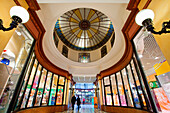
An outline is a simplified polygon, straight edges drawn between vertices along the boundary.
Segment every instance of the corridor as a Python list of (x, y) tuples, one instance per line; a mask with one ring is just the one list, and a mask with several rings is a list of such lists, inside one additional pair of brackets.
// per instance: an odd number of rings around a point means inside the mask
[[(75, 107), (74, 112), (71, 107), (69, 110), (68, 110), (64, 112), (59, 112), (62, 113), (108, 113), (103, 111), (102, 111), (99, 109), (94, 108), (94, 105), (81, 105), (81, 109), (80, 107), (79, 112), (76, 104)], [(58, 113), (57, 111), (56, 113)]]

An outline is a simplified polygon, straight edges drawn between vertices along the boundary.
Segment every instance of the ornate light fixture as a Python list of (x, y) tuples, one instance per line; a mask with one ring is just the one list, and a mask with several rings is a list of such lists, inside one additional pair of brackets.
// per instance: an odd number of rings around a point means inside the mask
[(29, 19), (29, 12), (28, 14), (27, 10), (20, 6), (15, 6), (11, 8), (10, 11), (10, 15), (12, 19), (12, 21), (9, 28), (5, 28), (3, 25), (3, 22), (1, 18), (0, 20), (0, 30), (6, 31), (13, 30), (11, 29), (16, 28), (19, 23), (26, 23)]
[(157, 34), (161, 35), (163, 33), (170, 33), (170, 21), (168, 22), (163, 22), (161, 31), (158, 31), (158, 32), (154, 30), (153, 24), (152, 21), (154, 17), (154, 12), (152, 10), (148, 9), (144, 9), (142, 10), (137, 14), (135, 19), (136, 23), (140, 26), (144, 26), (147, 30), (155, 34)]

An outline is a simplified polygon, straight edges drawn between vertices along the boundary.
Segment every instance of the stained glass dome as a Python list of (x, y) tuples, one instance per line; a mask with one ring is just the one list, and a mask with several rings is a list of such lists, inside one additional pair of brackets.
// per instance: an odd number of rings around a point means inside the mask
[(65, 44), (69, 47), (75, 50), (79, 50), (88, 51), (97, 49), (106, 43), (114, 32), (114, 29), (112, 23), (108, 17), (104, 14), (94, 9), (86, 8), (78, 8), (73, 10), (72, 10), (65, 13), (58, 19), (55, 25), (54, 31), (62, 41)]

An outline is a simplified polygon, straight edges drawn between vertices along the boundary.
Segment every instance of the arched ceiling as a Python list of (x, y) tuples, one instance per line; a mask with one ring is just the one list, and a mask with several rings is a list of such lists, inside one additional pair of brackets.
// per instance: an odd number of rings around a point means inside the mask
[(66, 12), (62, 15), (60, 17), (57, 21), (55, 25), (54, 32), (56, 31), (58, 36), (63, 43), (69, 47), (75, 50), (88, 51), (94, 50), (99, 48), (105, 44), (109, 39), (114, 31), (114, 29), (112, 23), (108, 17), (104, 14), (101, 12), (94, 9), (88, 8), (78, 8)]
[[(41, 3), (39, 4), (41, 9), (40, 11), (37, 11), (38, 15), (44, 26), (46, 30), (45, 37), (44, 35), (43, 42), (43, 50), (47, 58), (55, 65), (67, 71), (74, 76), (95, 76), (103, 70), (107, 69), (115, 64), (120, 60), (123, 55), (125, 51), (125, 40), (121, 31), (126, 20), (129, 14), (129, 13), (126, 9), (128, 1), (126, 0), (122, 0), (118, 3), (119, 0), (112, 0), (118, 2), (114, 3), (112, 2), (108, 3), (108, 2), (100, 4), (101, 3), (93, 3), (88, 1), (84, 1), (84, 3), (73, 3), (75, 4), (66, 3), (65, 4), (66, 0), (62, 2), (64, 3)], [(55, 46), (53, 39), (53, 32), (54, 26), (57, 20), (55, 20), (61, 16), (61, 15), (70, 10), (78, 8), (84, 8), (84, 7), (88, 8), (92, 8), (104, 13), (105, 14), (109, 17), (113, 24), (116, 36), (115, 37), (115, 43), (114, 45), (108, 54), (103, 58), (97, 61), (86, 64), (75, 62), (70, 60), (66, 58), (59, 52)], [(122, 3), (122, 1), (126, 1), (126, 3)]]

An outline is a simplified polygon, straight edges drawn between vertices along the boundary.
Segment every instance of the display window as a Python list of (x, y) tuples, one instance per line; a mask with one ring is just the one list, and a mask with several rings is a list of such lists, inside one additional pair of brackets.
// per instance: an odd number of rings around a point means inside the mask
[(59, 80), (59, 84), (62, 85), (64, 85), (65, 79), (64, 77), (60, 76)]
[(57, 97), (56, 105), (62, 105), (63, 93), (63, 86), (58, 86)]
[(30, 63), (28, 67), (26, 75), (24, 81), (21, 91), (19, 95), (19, 96), (16, 108), (20, 107), (21, 102), (22, 104), (24, 93), (26, 90), (27, 89), (26, 86), (28, 82), (30, 77), (30, 73), (32, 69), (33, 66), (31, 65), (34, 64), (35, 58), (35, 54), (32, 54), (32, 59), (31, 57)]
[(47, 72), (48, 71), (44, 68), (43, 67), (42, 74), (40, 80), (40, 81), (37, 93), (35, 103), (34, 107), (35, 106), (40, 106), (42, 98), (44, 86), (45, 82), (44, 82), (46, 78)]
[(112, 105), (112, 99), (110, 86), (109, 86), (105, 87), (106, 100), (107, 104), (108, 105)]
[(35, 97), (37, 89), (36, 91), (36, 89), (39, 83), (37, 82), (39, 82), (41, 70), (42, 67), (39, 63), (37, 70), (36, 71), (36, 75), (34, 75), (35, 79), (34, 77), (34, 81), (32, 85), (32, 88), (28, 102), (27, 108), (28, 107), (32, 107), (33, 105), (33, 101), (35, 101)]
[(32, 69), (29, 81), (27, 85), (27, 88), (25, 92), (23, 101), (21, 107), (21, 108), (25, 108), (29, 98), (27, 97), (29, 97), (30, 89), (31, 89), (34, 76), (34, 75), (36, 71), (37, 65), (38, 67), (38, 63), (37, 59), (36, 59), (33, 65), (33, 69)]
[[(166, 73), (170, 72), (170, 66), (166, 60), (158, 44), (156, 39), (155, 39), (154, 35), (147, 31), (146, 31), (142, 28), (133, 40), (134, 48), (135, 48), (138, 55), (137, 56), (143, 70), (146, 76), (148, 84), (149, 84), (152, 96), (156, 104), (158, 111), (163, 113), (170, 112), (170, 109), (167, 107), (165, 107), (166, 105), (161, 102), (161, 99), (159, 102), (159, 100), (161, 96), (157, 96), (159, 95), (158, 92), (160, 92), (160, 95), (164, 95), (165, 94), (166, 97), (164, 98), (168, 97), (168, 95), (167, 93), (162, 93), (161, 89), (162, 87), (165, 92), (168, 91), (164, 86), (163, 81), (166, 81), (168, 79), (161, 80), (161, 75), (162, 76), (166, 75)], [(144, 105), (145, 107), (147, 103), (147, 102), (144, 96), (143, 92), (139, 89), (139, 92), (142, 98)], [(170, 100), (166, 101), (164, 99), (164, 101), (168, 106), (168, 101)], [(161, 106), (165, 106), (163, 107), (159, 107)], [(140, 93), (141, 91), (142, 93)]]
[(52, 78), (52, 73), (50, 72), (48, 72), (48, 74), (45, 88), (43, 96), (42, 105), (43, 106), (48, 105), (49, 94), (50, 86)]
[(49, 105), (55, 105), (56, 89), (57, 89), (58, 77), (58, 75), (54, 75), (53, 78), (52, 86), (51, 89), (49, 101)]
[(124, 90), (122, 81), (120, 72), (119, 72), (115, 75), (117, 75), (118, 84), (118, 88), (121, 102), (122, 107), (123, 106), (127, 106), (125, 96), (125, 92), (124, 94), (125, 91)]
[(119, 105), (118, 93), (117, 88), (115, 77), (115, 74), (113, 74), (112, 76), (111, 74), (111, 79), (112, 91), (113, 95), (114, 105)]

